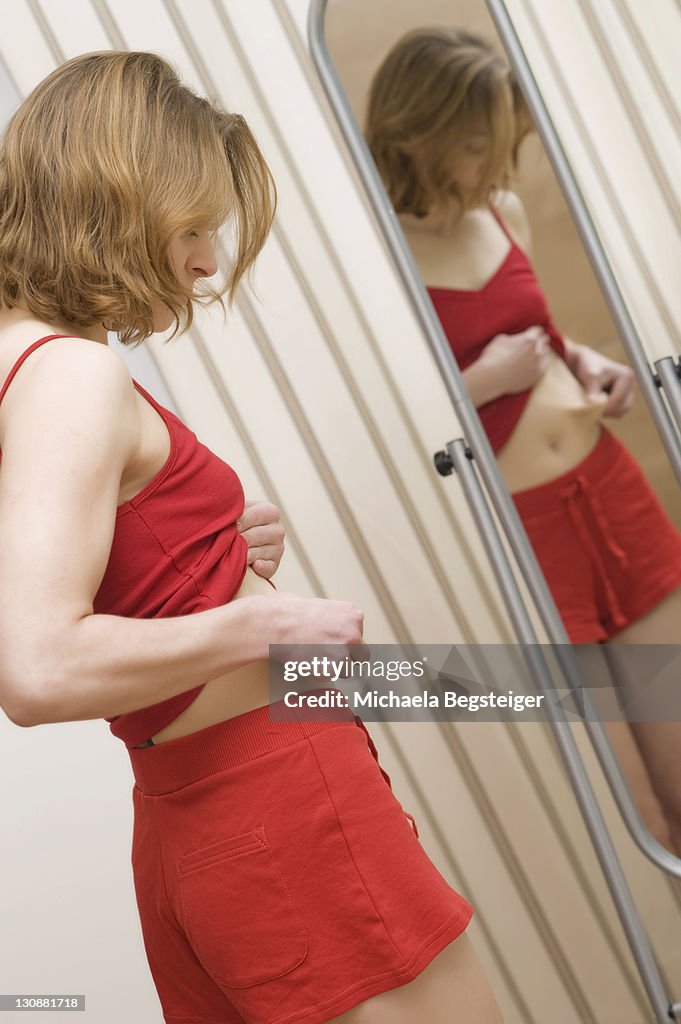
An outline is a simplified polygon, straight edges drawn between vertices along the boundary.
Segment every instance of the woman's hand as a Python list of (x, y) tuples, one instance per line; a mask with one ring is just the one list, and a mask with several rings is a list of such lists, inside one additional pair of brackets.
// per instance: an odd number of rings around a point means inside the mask
[(280, 515), (277, 507), (267, 501), (245, 501), (244, 513), (237, 522), (237, 527), (248, 542), (248, 563), (258, 575), (269, 580), (278, 569), (284, 550), (284, 528), (280, 521)]
[(634, 373), (630, 367), (610, 359), (586, 345), (578, 344), (567, 340), (567, 362), (570, 370), (582, 385), (589, 397), (602, 398), (602, 392), (608, 393), (608, 400), (603, 410), (603, 416), (617, 418), (624, 416), (631, 408), (634, 402), (636, 383)]
[(310, 598), (288, 593), (279, 593), (277, 601), (277, 611), (280, 617), (279, 626), (282, 636), (281, 642), (292, 645), (296, 644), (351, 645), (362, 644), (364, 615), (358, 606), (351, 602), (317, 598)]
[(547, 369), (549, 360), (548, 350), (550, 342), (548, 334), (540, 326), (533, 326), (517, 334), (499, 334), (486, 346), (478, 360), (462, 374), (474, 404), (478, 407), (502, 395), (523, 392), (534, 386)]
[[(326, 655), (337, 659), (367, 660), (368, 649), (363, 642), (364, 614), (358, 606), (351, 602), (299, 596), (295, 594), (278, 592), (275, 597), (257, 595), (244, 597), (237, 602), (242, 608), (248, 610), (251, 621), (249, 631), (258, 637), (260, 648), (257, 658), (270, 656), (278, 662), (307, 656), (306, 648), (314, 647), (313, 654), (317, 656)], [(270, 645), (275, 646), (270, 653)]]

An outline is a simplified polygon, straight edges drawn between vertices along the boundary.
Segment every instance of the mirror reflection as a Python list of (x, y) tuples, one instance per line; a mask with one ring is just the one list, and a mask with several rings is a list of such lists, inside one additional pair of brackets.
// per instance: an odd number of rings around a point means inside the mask
[[(526, 168), (539, 160), (549, 175), (527, 108), (500, 44), (480, 13), (467, 21), (456, 14), (471, 13), (471, 4), (451, 4), (430, 24), (423, 4), (391, 4), (391, 18), (377, 27), (370, 55), (371, 26), (364, 11), (343, 0), (343, 28), (334, 36), (334, 3), (330, 5), (326, 36), (342, 81), (352, 82), (354, 105), (388, 194), (519, 513), (571, 641), (604, 660), (621, 688), (638, 683), (626, 678), (625, 644), (674, 644), (681, 614), (681, 534), (678, 528), (678, 492), (641, 400), (635, 404), (636, 382), (610, 327), (611, 343), (596, 346), (582, 300), (580, 274), (573, 272), (574, 233), (555, 232), (543, 240), (561, 307), (554, 319), (552, 298), (540, 282), (532, 236), (534, 204), (525, 204), (518, 191)], [(677, 722), (608, 724), (610, 737), (644, 821), (655, 837), (674, 853), (681, 853), (681, 765), (677, 753), (681, 728)], [(624, 425), (632, 418), (645, 425), (648, 447), (633, 454), (626, 438), (640, 432)], [(357, 53), (351, 44), (353, 23), (363, 65), (363, 86), (357, 86)], [(657, 488), (652, 487), (640, 463), (650, 454)], [(555, 182), (552, 195), (536, 190), (536, 206), (556, 200)]]

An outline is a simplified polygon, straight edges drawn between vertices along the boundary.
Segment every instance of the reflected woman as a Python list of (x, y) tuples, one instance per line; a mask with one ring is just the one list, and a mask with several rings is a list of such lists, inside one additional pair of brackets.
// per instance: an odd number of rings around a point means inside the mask
[[(570, 638), (574, 644), (674, 643), (681, 618), (681, 539), (627, 450), (602, 424), (602, 419), (626, 415), (634, 399), (633, 371), (562, 335), (554, 324), (530, 262), (530, 233), (520, 198), (504, 189), (520, 143), (532, 126), (509, 67), (486, 41), (461, 29), (418, 29), (398, 40), (371, 81), (366, 128), (367, 141), (477, 410)], [(681, 756), (676, 723), (641, 723), (634, 726), (638, 749), (630, 740), (626, 725), (609, 730), (622, 757), (641, 812), (654, 835), (670, 849), (681, 851)], [(654, 785), (653, 792), (640, 759), (642, 754)]]

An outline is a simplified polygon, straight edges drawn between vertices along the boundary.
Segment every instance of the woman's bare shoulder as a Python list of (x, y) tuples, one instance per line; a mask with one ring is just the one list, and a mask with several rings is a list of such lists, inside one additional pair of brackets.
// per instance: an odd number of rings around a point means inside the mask
[[(53, 329), (34, 321), (25, 325), (11, 325), (5, 328), (0, 322), (0, 389), (15, 365), (35, 342), (44, 338), (51, 338), (28, 355), (22, 362), (7, 392), (7, 398), (18, 383), (33, 376), (38, 377), (37, 367), (49, 368), (49, 377), (55, 379), (56, 384), (78, 372), (126, 380), (131, 387), (132, 380), (122, 357), (106, 344), (76, 335), (58, 334)], [(19, 372), (25, 369), (31, 372)]]
[[(115, 405), (119, 411), (127, 411), (129, 417), (135, 410), (134, 387), (128, 369), (122, 358), (105, 344), (76, 336), (55, 337), (29, 354), (17, 370), (0, 404), (0, 445), (10, 419), (24, 418), (28, 411), (42, 405), (52, 407), (67, 406), (75, 413), (80, 405), (89, 405), (93, 400)], [(42, 335), (34, 331), (21, 334), (0, 331), (0, 389), (19, 358)]]

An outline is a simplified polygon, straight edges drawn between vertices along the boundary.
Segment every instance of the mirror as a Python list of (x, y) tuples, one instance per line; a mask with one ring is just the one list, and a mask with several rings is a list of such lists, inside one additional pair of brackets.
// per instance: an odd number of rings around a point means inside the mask
[[(373, 0), (329, 0), (324, 31), (334, 65), (367, 140), (409, 246), (484, 427), (571, 641), (589, 655), (589, 672), (606, 671), (624, 694), (636, 693), (641, 679), (629, 677), (631, 645), (674, 644), (681, 614), (681, 504), (678, 487), (643, 399), (634, 400), (633, 377), (617, 334), (483, 0)], [(676, 755), (681, 729), (677, 722), (607, 723), (610, 739), (641, 815), (652, 834), (671, 852), (681, 854), (681, 766)]]

